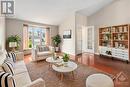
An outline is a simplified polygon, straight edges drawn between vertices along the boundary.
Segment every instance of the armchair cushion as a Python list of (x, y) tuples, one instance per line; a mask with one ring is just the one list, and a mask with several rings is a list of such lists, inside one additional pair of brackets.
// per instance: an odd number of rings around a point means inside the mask
[(22, 87), (28, 84), (31, 84), (31, 80), (29, 76), (28, 72), (24, 72), (13, 76), (16, 82), (16, 87)]
[(27, 72), (27, 69), (25, 64), (24, 61), (19, 61), (15, 63), (14, 66), (14, 71), (15, 75), (25, 72)]
[(38, 52), (49, 51), (49, 47), (44, 45), (37, 45), (36, 49), (37, 49)]

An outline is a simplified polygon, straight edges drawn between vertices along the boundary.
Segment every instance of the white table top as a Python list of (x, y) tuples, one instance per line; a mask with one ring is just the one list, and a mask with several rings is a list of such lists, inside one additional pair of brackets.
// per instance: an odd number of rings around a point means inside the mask
[(58, 63), (63, 61), (63, 59), (61, 58), (59, 58), (55, 60), (54, 61), (53, 57), (50, 57), (46, 58), (46, 61), (50, 63)]
[(64, 72), (62, 73), (67, 72), (71, 72), (75, 70), (76, 68), (77, 70), (77, 64), (75, 62), (69, 61), (68, 62), (67, 66), (62, 66), (58, 67), (54, 65), (52, 65), (52, 67), (55, 71), (60, 72)]
[(112, 79), (108, 76), (104, 74), (93, 74), (89, 76), (88, 77), (86, 80), (86, 87), (114, 87), (114, 84)]

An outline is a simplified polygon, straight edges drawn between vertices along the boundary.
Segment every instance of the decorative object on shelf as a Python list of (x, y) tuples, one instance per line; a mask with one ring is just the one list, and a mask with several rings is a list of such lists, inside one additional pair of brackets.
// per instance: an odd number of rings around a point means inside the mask
[(64, 39), (70, 39), (71, 37), (71, 30), (65, 30), (63, 36)]
[(63, 56), (64, 66), (67, 66), (68, 60), (69, 62), (69, 55), (68, 54), (64, 54)]
[[(124, 35), (122, 34), (118, 34), (118, 40), (123, 40), (124, 39)], [(122, 37), (123, 37), (123, 38), (122, 39)]]
[(58, 52), (59, 50), (59, 46), (61, 42), (61, 38), (60, 35), (55, 35), (57, 36), (52, 37), (52, 41), (55, 47), (55, 51)]
[(116, 30), (114, 26), (112, 30), (114, 31), (112, 32), (116, 32)]
[[(114, 57), (119, 59), (124, 60), (130, 61), (130, 55), (129, 48), (130, 50), (129, 46), (130, 48), (130, 43), (129, 39), (130, 35), (130, 24), (125, 24), (121, 25), (118, 25), (106, 27), (99, 28), (99, 51), (101, 55), (103, 55), (110, 56), (114, 58)], [(111, 53), (109, 52), (110, 50), (111, 52)], [(111, 54), (113, 55), (110, 55)]]
[(108, 46), (109, 48), (110, 44), (109, 46), (109, 41), (108, 40), (104, 40), (103, 42), (103, 46)]
[(124, 27), (124, 32), (128, 32), (127, 27)]
[(118, 48), (119, 44), (118, 46), (118, 42), (115, 42), (115, 47)]
[(18, 50), (19, 49), (20, 41), (21, 43), (21, 38), (17, 35), (13, 35), (9, 37), (8, 36), (7, 42), (10, 49), (11, 47), (12, 51)]
[(106, 51), (107, 56), (108, 55), (112, 55), (112, 52), (110, 51)]
[(119, 32), (123, 32), (122, 29), (122, 27), (119, 27)]

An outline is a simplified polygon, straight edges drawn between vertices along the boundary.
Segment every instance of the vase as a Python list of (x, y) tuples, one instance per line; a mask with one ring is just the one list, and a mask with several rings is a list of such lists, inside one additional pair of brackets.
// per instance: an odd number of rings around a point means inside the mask
[(68, 66), (68, 62), (64, 62), (64, 66), (67, 67)]

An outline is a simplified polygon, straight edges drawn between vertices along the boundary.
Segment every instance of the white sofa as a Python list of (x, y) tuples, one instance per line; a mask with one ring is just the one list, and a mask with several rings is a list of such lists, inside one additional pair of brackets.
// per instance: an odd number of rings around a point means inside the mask
[[(23, 58), (18, 60), (17, 60), (15, 64), (14, 65), (14, 74), (13, 78), (14, 78), (16, 83), (16, 87), (45, 87), (45, 83), (43, 79), (40, 78), (32, 82), (31, 81), (28, 71), (25, 64), (23, 60)], [(0, 71), (4, 71), (2, 67), (2, 63), (3, 65), (5, 58), (6, 60), (6, 53), (2, 51), (0, 51)]]
[[(37, 61), (46, 59), (47, 57), (52, 56), (54, 51), (54, 47), (50, 46), (38, 45), (37, 47), (32, 49), (32, 55), (33, 61)], [(43, 49), (41, 51), (38, 49)], [(46, 50), (45, 51), (45, 49), (46, 49)], [(47, 51), (47, 49), (48, 49), (48, 50)]]

